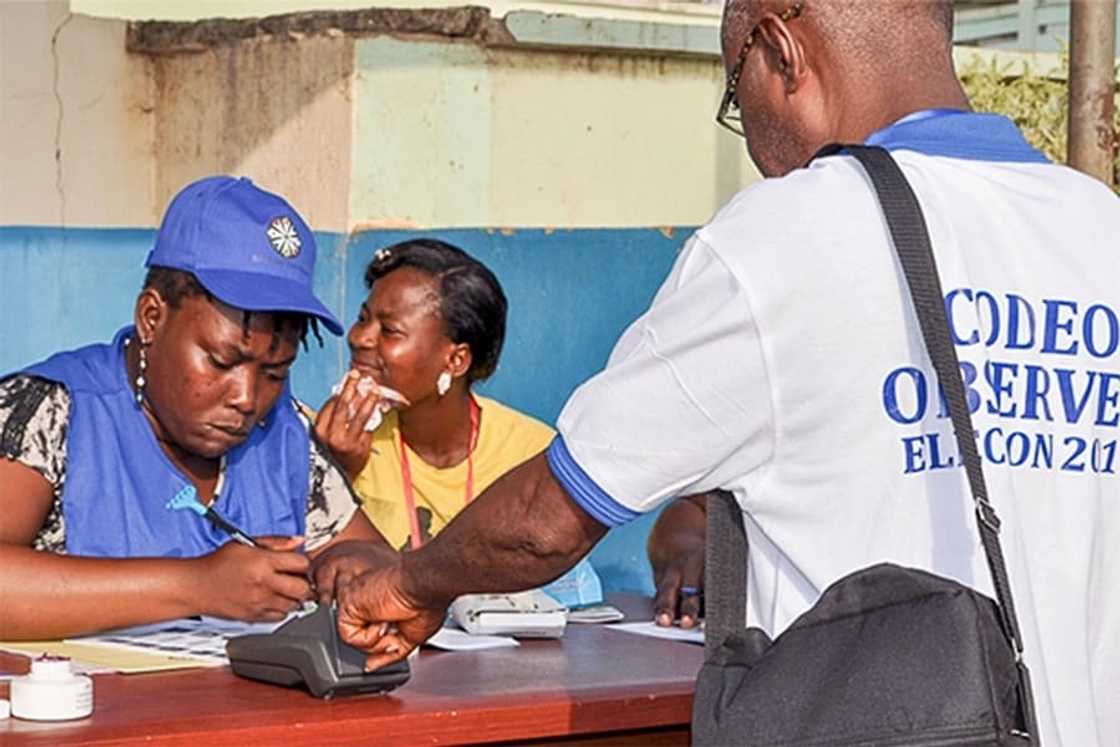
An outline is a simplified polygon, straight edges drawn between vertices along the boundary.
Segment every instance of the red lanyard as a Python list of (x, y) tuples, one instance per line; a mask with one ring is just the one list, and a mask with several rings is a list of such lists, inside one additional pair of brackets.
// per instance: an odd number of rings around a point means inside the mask
[[(413, 550), (419, 549), (423, 543), (420, 530), (419, 519), (415, 504), (415, 499), (407, 448), (402, 429), (399, 428), (400, 464), (406, 508), (409, 513), (411, 546)], [(469, 504), (474, 496), (474, 481), (473, 452), (476, 446), (479, 433), (480, 409), (473, 396), (469, 398), (470, 412), (470, 423), (471, 427), (467, 458), (467, 473), (464, 504)]]

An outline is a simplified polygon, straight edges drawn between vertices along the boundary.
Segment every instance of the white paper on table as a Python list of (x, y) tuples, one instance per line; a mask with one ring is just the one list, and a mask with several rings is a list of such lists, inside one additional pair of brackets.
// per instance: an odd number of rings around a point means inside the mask
[(202, 616), (199, 621), (199, 627), (221, 632), (230, 637), (249, 634), (270, 634), (283, 625), (295, 618), (315, 609), (311, 606), (310, 610), (302, 610), (290, 613), (283, 619), (277, 622), (247, 622), (207, 616)]
[(702, 626), (688, 629), (683, 629), (677, 626), (669, 627), (659, 626), (653, 621), (614, 624), (603, 626), (608, 629), (658, 638), (702, 644), (704, 643), (704, 634)]
[(96, 635), (68, 640), (72, 643), (137, 651), (166, 656), (189, 659), (201, 664), (216, 666), (227, 664), (226, 644), (231, 637), (251, 633), (270, 633), (284, 623), (305, 611), (289, 614), (283, 621), (267, 623), (250, 623), (211, 617), (178, 619), (105, 632)]
[(457, 628), (443, 627), (424, 644), (447, 651), (473, 651), (497, 648), (515, 647), (519, 646), (519, 642), (510, 637), (489, 635), (473, 635)]

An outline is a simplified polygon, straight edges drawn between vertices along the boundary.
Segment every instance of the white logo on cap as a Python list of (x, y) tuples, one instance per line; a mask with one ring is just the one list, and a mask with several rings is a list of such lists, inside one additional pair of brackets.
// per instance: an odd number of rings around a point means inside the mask
[(292, 258), (300, 254), (301, 244), (296, 228), (290, 218), (282, 215), (271, 220), (266, 232), (270, 243), (274, 250), (285, 258)]

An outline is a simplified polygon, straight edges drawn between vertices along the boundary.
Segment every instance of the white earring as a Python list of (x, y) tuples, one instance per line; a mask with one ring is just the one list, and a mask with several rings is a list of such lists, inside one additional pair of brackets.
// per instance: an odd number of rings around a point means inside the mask
[(439, 396), (443, 396), (450, 390), (452, 379), (450, 372), (444, 370), (437, 379), (437, 392)]
[(135, 400), (138, 406), (142, 406), (145, 395), (147, 362), (146, 351), (146, 346), (144, 342), (140, 340), (139, 345), (139, 359), (138, 363), (139, 373), (135, 380)]

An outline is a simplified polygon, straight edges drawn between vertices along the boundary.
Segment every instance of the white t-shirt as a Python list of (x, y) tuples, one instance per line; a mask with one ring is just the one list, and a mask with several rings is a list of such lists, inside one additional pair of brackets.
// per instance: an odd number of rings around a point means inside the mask
[[(827, 585), (853, 571), (884, 560), (930, 570), (991, 593), (991, 582), (975, 526), (964, 470), (955, 464), (957, 449), (894, 251), (868, 178), (853, 157), (826, 157), (783, 178), (765, 180), (742, 191), (691, 239), (647, 312), (621, 337), (606, 368), (572, 395), (559, 420), (559, 436), (548, 452), (553, 471), (575, 500), (603, 523), (617, 525), (677, 495), (725, 487), (743, 507), (750, 546), (748, 620), (775, 635), (813, 604)], [(917, 193), (929, 227), (979, 440), (989, 492), (1003, 522), (1002, 540), (1034, 683), (1044, 744), (1115, 745), (1120, 729), (1120, 362), (1120, 260), (1120, 201), (1103, 185), (1075, 171), (1045, 161), (1005, 118), (990, 115), (923, 111), (868, 139), (891, 149)]]

